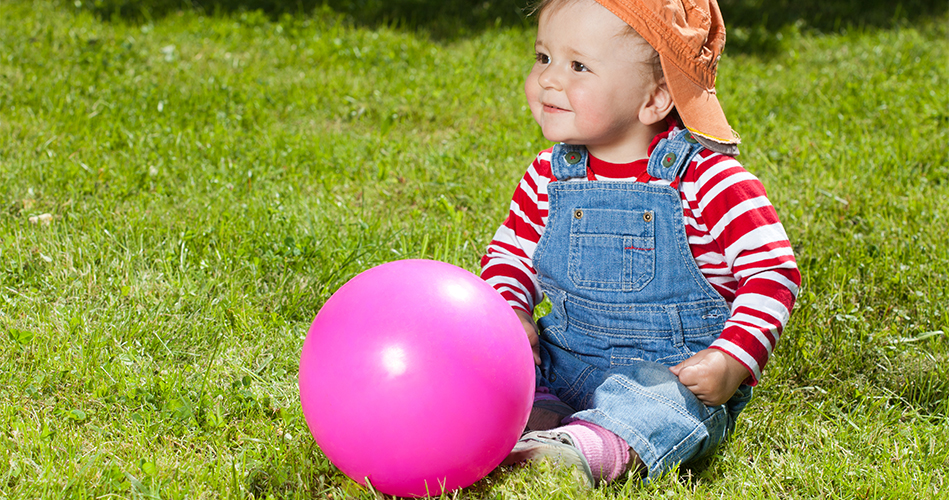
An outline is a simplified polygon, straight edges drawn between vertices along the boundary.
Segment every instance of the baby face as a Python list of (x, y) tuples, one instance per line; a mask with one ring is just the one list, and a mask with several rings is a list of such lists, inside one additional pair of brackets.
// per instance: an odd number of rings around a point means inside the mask
[(541, 127), (545, 137), (550, 141), (584, 145), (596, 156), (608, 160), (609, 154), (596, 154), (597, 150), (607, 152), (641, 138), (637, 134), (642, 127), (638, 112), (657, 85), (649, 62), (656, 52), (643, 40), (630, 32), (626, 23), (593, 0), (578, 0), (546, 8), (541, 14), (535, 46), (536, 60), (525, 84), (525, 91), (533, 117)]

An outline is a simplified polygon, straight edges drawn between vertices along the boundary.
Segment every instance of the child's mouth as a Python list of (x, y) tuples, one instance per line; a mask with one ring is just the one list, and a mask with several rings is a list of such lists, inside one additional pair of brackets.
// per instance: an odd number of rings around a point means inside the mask
[(543, 104), (543, 111), (551, 113), (568, 112), (569, 110), (552, 105), (548, 104)]

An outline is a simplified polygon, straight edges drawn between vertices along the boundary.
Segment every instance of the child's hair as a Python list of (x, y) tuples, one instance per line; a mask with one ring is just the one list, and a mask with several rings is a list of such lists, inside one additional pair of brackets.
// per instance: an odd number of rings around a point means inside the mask
[[(536, 16), (538, 19), (542, 13), (548, 9), (558, 9), (577, 1), (579, 0), (537, 0), (526, 7), (527, 16)], [(664, 79), (664, 73), (662, 67), (659, 52), (653, 49), (651, 52), (650, 60), (646, 63), (649, 65), (654, 81), (657, 85), (662, 83)], [(647, 41), (631, 26), (627, 25), (622, 36), (633, 38), (644, 44), (649, 45)]]

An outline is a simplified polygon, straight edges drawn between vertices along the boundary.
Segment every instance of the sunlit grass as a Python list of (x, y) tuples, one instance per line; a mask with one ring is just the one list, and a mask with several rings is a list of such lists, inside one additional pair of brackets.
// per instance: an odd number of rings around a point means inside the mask
[[(329, 10), (279, 19), (239, 12), (213, 17), (185, 11), (142, 23), (102, 20), (58, 2), (2, 2), (0, 17), (0, 405), (0, 497), (375, 498), (329, 464), (310, 438), (297, 400), (296, 373), (302, 337), (321, 304), (351, 276), (373, 265), (400, 258), (433, 257), (476, 271), (483, 248), (505, 215), (510, 194), (531, 157), (546, 146), (521, 98), (521, 81), (532, 57), (532, 34), (520, 28), (497, 27), (444, 43), (406, 30), (357, 28)], [(714, 458), (643, 486), (634, 480), (582, 494), (550, 466), (503, 468), (452, 498), (811, 497), (945, 497), (949, 434), (948, 312), (949, 136), (947, 18), (924, 24), (829, 35), (789, 33), (777, 54), (727, 53), (719, 79), (719, 92), (732, 124), (743, 135), (743, 163), (763, 180), (795, 247), (805, 281), (795, 314), (734, 437)]]

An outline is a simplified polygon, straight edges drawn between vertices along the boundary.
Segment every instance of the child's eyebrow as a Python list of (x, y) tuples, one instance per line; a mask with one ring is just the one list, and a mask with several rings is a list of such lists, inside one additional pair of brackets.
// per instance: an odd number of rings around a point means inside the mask
[[(580, 60), (585, 61), (596, 62), (597, 59), (584, 53), (577, 50), (571, 46), (566, 46), (566, 55), (572, 60)], [(537, 38), (534, 44), (535, 51), (542, 48), (547, 48), (542, 39)]]

